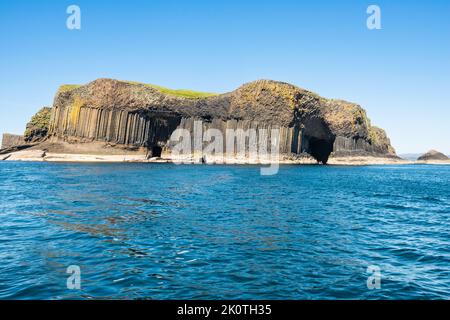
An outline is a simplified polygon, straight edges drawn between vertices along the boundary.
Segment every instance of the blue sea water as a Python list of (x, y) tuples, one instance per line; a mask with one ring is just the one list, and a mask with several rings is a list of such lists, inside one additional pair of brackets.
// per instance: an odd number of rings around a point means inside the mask
[[(258, 166), (227, 166), (152, 164), (67, 164), (2, 162), (0, 166), (0, 299), (450, 299), (450, 166), (431, 166), (425, 165), (352, 167), (318, 166), (282, 166), (278, 175), (262, 177)], [(81, 290), (67, 289), (67, 268), (73, 264), (81, 269)], [(368, 266), (379, 266), (381, 275), (381, 289), (368, 290)]]

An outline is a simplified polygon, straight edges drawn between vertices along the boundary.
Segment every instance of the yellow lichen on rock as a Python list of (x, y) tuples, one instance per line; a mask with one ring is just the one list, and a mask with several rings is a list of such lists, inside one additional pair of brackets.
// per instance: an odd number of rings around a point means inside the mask
[(70, 110), (69, 118), (70, 122), (73, 127), (76, 127), (77, 124), (80, 116), (81, 109), (85, 104), (85, 103), (81, 97), (77, 96), (76, 95), (73, 99), (73, 102), (71, 107)]

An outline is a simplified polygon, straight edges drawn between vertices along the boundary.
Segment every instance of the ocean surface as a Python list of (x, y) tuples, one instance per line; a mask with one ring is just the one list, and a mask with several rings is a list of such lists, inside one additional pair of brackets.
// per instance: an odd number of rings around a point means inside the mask
[[(1, 162), (0, 167), (0, 299), (450, 299), (450, 166), (415, 165), (354, 167), (316, 166), (283, 166), (276, 176), (261, 176), (259, 166), (229, 166), (150, 164), (66, 164)], [(80, 289), (68, 289), (68, 266), (77, 266), (80, 270)], [(369, 290), (367, 282), (373, 283), (374, 274), (366, 271), (370, 265), (379, 268), (380, 289)]]

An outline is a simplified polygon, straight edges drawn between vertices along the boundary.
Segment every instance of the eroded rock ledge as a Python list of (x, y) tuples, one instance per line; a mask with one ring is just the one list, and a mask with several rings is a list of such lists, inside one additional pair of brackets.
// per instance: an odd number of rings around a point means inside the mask
[(330, 155), (339, 156), (397, 157), (386, 134), (382, 129), (372, 126), (364, 110), (358, 105), (343, 101), (325, 99), (311, 92), (286, 83), (264, 80), (255, 81), (244, 85), (231, 93), (194, 97), (184, 97), (172, 94), (153, 86), (109, 79), (98, 79), (86, 85), (80, 86), (64, 86), (57, 92), (51, 112), (51, 118), (46, 140), (53, 143), (60, 141), (72, 144), (102, 143), (109, 148), (119, 148), (141, 152), (149, 152), (153, 157), (170, 152), (171, 146), (168, 141), (175, 128), (183, 128), (193, 131), (194, 120), (202, 120), (204, 129), (213, 128), (218, 129), (225, 133), (226, 129), (263, 129), (279, 128), (281, 133), (280, 152), (285, 155), (312, 155), (318, 162), (326, 163)]

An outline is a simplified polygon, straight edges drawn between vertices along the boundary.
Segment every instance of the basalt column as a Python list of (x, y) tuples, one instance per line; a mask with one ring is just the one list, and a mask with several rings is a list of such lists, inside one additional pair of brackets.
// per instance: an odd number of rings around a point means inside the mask
[[(278, 145), (278, 152), (281, 154), (299, 154), (306, 151), (302, 147), (303, 137), (303, 133), (299, 126), (289, 127), (282, 127), (261, 122), (244, 120), (231, 120), (211, 119), (208, 121), (192, 118), (182, 118), (178, 128), (187, 131), (191, 139), (191, 151), (197, 146), (202, 146), (203, 149), (215, 140), (208, 136), (214, 136), (216, 132), (220, 132), (223, 148), (223, 150), (216, 150), (227, 154), (231, 151), (233, 156), (242, 155), (255, 157), (262, 152), (271, 152), (271, 145)], [(175, 146), (178, 141), (171, 141), (167, 146), (168, 151)], [(255, 151), (258, 154), (250, 154)], [(264, 147), (266, 151), (260, 150)], [(211, 129), (216, 131), (211, 131), (207, 134)]]
[(72, 110), (69, 108), (61, 108), (55, 107), (52, 116), (51, 134), (61, 138), (72, 137), (84, 142), (93, 141), (103, 141), (111, 143), (137, 147), (152, 147), (165, 142), (169, 139), (170, 135), (178, 125), (180, 121), (180, 117), (160, 116), (144, 112), (132, 112), (125, 110), (103, 109), (86, 107), (82, 107), (77, 110)]

